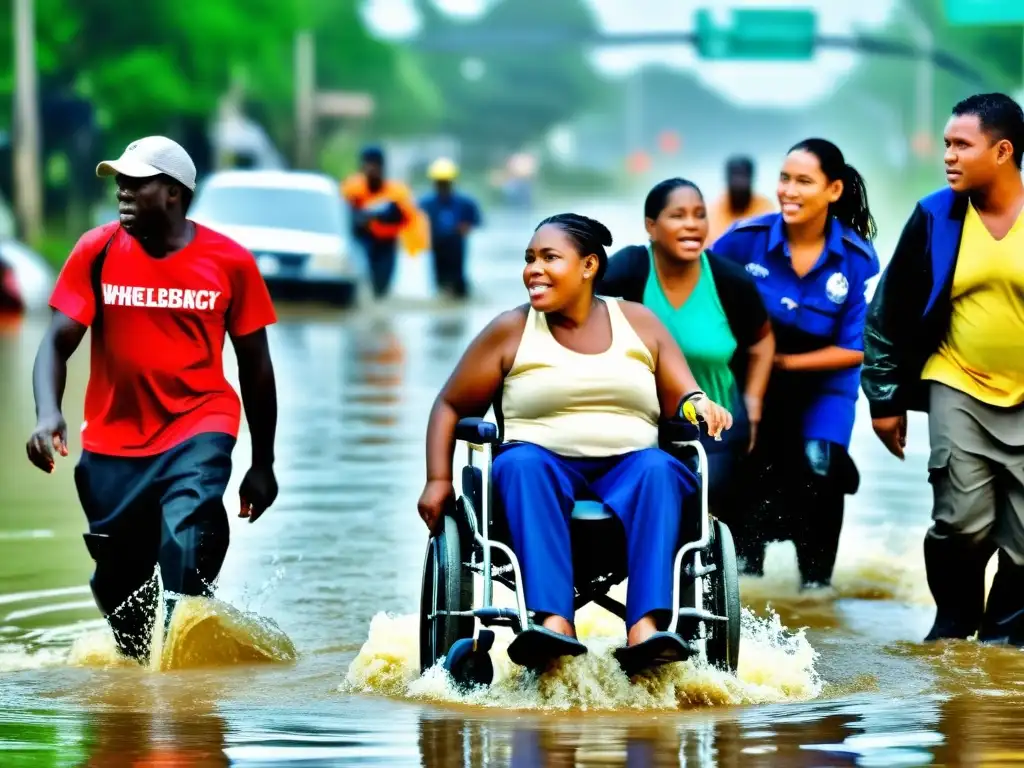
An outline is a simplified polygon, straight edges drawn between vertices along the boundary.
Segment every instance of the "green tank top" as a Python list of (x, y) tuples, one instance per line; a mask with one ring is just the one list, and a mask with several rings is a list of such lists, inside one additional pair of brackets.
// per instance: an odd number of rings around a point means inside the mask
[(650, 269), (643, 296), (643, 303), (656, 314), (677, 341), (698, 384), (713, 401), (727, 408), (732, 408), (736, 383), (729, 364), (738, 347), (719, 299), (706, 253), (701, 254), (701, 273), (691, 295), (678, 309), (673, 307), (665, 295), (657, 275), (652, 248), (648, 246)]

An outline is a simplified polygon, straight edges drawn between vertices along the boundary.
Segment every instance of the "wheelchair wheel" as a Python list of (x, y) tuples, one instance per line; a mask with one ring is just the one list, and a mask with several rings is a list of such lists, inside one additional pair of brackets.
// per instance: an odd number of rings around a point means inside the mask
[(737, 671), (739, 654), (741, 609), (738, 578), (738, 568), (732, 535), (726, 523), (714, 519), (712, 541), (708, 552), (710, 559), (718, 568), (708, 576), (710, 582), (709, 609), (717, 615), (727, 617), (729, 622), (707, 622), (708, 635), (706, 645), (707, 659), (710, 664), (733, 674)]
[(473, 606), (473, 574), (466, 565), (468, 549), (463, 547), (457, 521), (449, 515), (445, 515), (442, 531), (429, 539), (423, 569), (420, 614), (420, 652), (421, 674), (436, 664), (458, 640), (473, 637), (475, 625), (474, 617), (435, 615), (440, 611), (470, 611)]

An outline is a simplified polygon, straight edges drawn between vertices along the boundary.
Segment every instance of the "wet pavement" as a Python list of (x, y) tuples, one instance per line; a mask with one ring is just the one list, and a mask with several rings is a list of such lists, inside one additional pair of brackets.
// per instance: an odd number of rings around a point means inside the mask
[[(30, 370), (45, 319), (0, 326), (0, 433), (8, 460), (0, 465), (0, 748), (3, 766), (236, 765), (526, 766), (839, 765), (995, 765), (1024, 761), (1024, 653), (969, 644), (920, 645), (933, 613), (923, 575), (920, 541), (928, 520), (930, 490), (925, 480), (926, 430), (922, 419), (912, 419), (908, 460), (901, 465), (878, 447), (863, 412), (852, 447), (863, 477), (860, 493), (849, 502), (833, 593), (799, 595), (792, 546), (772, 545), (765, 579), (743, 581), (744, 635), (737, 678), (685, 664), (630, 685), (608, 655), (621, 626), (597, 608), (581, 616), (581, 631), (597, 652), (537, 680), (499, 664), (499, 680), (490, 692), (460, 697), (435, 675), (419, 678), (415, 635), (425, 531), (414, 510), (423, 480), (423, 434), (431, 401), (469, 340), (495, 313), (524, 300), (518, 272), (529, 229), (507, 223), (479, 236), (474, 246), (473, 279), (482, 298), (460, 307), (430, 300), (423, 260), (403, 264), (394, 301), (373, 311), (341, 312), (286, 307), (271, 336), (280, 391), (279, 503), (254, 526), (232, 517), (232, 543), (217, 596), (228, 605), (211, 644), (233, 632), (234, 649), (261, 646), (266, 663), (234, 663), (229, 653), (212, 667), (150, 671), (116, 664), (86, 585), (91, 566), (79, 536), (84, 528), (72, 481), (88, 356), (80, 353), (73, 362), (65, 400), (73, 453), (50, 478), (28, 466), (22, 447), (33, 422)], [(630, 215), (597, 209), (624, 245), (643, 236)], [(248, 456), (248, 436), (243, 433), (235, 453), (235, 476), (227, 498), (232, 514)]]

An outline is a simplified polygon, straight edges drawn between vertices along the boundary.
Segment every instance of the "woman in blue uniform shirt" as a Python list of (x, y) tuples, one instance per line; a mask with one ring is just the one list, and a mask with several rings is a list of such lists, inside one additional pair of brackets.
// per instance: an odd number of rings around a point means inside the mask
[(813, 137), (797, 144), (787, 153), (776, 189), (781, 211), (736, 224), (713, 246), (714, 253), (743, 265), (755, 279), (771, 319), (776, 341), (775, 365), (765, 399), (761, 425), (744, 486), (750, 494), (736, 538), (742, 568), (747, 574), (762, 574), (765, 545), (772, 540), (793, 540), (804, 587), (830, 585), (843, 518), (845, 495), (855, 493), (860, 479), (848, 453), (855, 415), (866, 312), (866, 283), (881, 270), (872, 242), (877, 229), (869, 210), (864, 180), (833, 143)]

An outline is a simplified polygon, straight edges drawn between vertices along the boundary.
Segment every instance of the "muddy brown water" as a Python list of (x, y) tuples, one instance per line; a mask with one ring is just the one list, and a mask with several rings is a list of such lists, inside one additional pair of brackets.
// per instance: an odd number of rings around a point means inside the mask
[[(426, 298), (423, 263), (406, 264), (397, 299), (376, 311), (339, 312), (285, 307), (271, 337), (280, 387), (279, 502), (256, 526), (232, 518), (232, 543), (219, 588), (219, 603), (201, 610), (175, 661), (148, 671), (117, 662), (86, 585), (91, 567), (80, 538), (84, 526), (72, 482), (86, 371), (84, 354), (73, 360), (66, 399), (73, 454), (48, 478), (27, 465), (22, 448), (33, 421), (29, 371), (46, 318), (30, 318), (0, 326), (0, 434), (6, 457), (0, 468), (0, 761), (4, 766), (235, 765), (527, 766), (838, 765), (992, 765), (1024, 762), (1024, 653), (967, 643), (921, 646), (932, 612), (922, 569), (920, 539), (927, 524), (930, 493), (925, 479), (926, 433), (921, 420), (912, 420), (908, 461), (891, 461), (877, 446), (862, 412), (853, 451), (864, 478), (860, 492), (849, 504), (833, 592), (799, 595), (792, 547), (772, 545), (765, 579), (743, 581), (744, 633), (740, 670), (736, 678), (685, 663), (630, 685), (609, 657), (623, 626), (599, 609), (585, 609), (579, 625), (594, 653), (538, 680), (518, 673), (497, 653), (498, 679), (490, 691), (458, 696), (437, 674), (419, 678), (415, 631), (425, 533), (414, 509), (423, 478), (423, 433), (430, 402), (470, 338), (497, 311), (522, 300), (517, 252), (494, 234), (482, 236), (473, 276), (488, 299), (451, 307)], [(245, 433), (235, 453), (236, 473), (227, 498), (231, 510), (249, 453)]]

